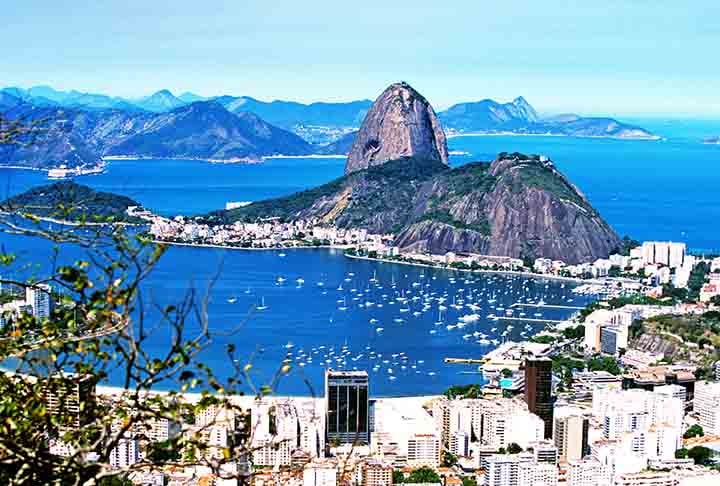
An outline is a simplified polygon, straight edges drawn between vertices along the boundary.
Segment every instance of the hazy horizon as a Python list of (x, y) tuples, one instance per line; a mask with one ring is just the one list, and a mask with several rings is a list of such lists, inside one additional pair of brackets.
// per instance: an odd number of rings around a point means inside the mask
[(429, 2), (366, 2), (362, 5), (341, 5), (324, 0), (302, 5), (282, 0), (273, 3), (220, 1), (204, 3), (201, 10), (194, 1), (180, 0), (170, 3), (134, 1), (62, 5), (31, 1), (6, 7), (0, 50), (4, 66), (3, 86), (49, 85), (59, 90), (73, 90), (135, 99), (165, 88), (177, 95), (189, 91), (204, 96), (230, 95), (304, 102), (373, 99), (389, 84), (404, 79), (426, 96), (439, 111), (461, 101), (477, 101), (487, 98), (504, 103), (522, 95), (541, 112), (621, 116), (685, 116), (713, 118), (720, 117), (720, 66), (709, 61), (720, 38), (717, 22), (720, 6), (711, 2), (697, 2), (694, 8), (668, 1), (651, 2), (614, 0), (597, 5), (523, 1), (505, 5), (477, 2), (458, 2), (451, 10)]

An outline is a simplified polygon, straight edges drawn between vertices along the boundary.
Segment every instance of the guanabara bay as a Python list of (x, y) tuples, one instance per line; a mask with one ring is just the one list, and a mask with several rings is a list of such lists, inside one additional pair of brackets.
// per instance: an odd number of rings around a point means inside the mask
[(0, 486), (719, 486), (720, 476), (720, 119), (718, 49), (718, 2), (452, 2), (228, 2), (75, 1), (71, 2), (6, 2), (2, 5), (0, 108)]

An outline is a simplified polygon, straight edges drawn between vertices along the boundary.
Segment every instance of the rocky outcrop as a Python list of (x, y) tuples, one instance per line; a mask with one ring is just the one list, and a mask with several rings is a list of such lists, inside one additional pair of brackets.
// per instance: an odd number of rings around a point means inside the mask
[(345, 170), (346, 174), (378, 165), (404, 157), (416, 157), (428, 160), (435, 160), (448, 164), (448, 153), (446, 139), (440, 123), (428, 101), (405, 82), (391, 85), (378, 97), (368, 112), (350, 150)]
[(402, 248), (433, 253), (458, 252), (472, 252), (490, 255), (521, 257), (546, 257), (572, 263), (589, 261), (608, 255), (621, 244), (618, 236), (602, 219), (581, 193), (547, 160), (515, 154), (502, 154), (497, 160), (484, 167), (473, 164), (451, 171), (441, 180), (436, 181), (430, 190), (418, 197), (424, 199), (419, 220), (408, 226), (397, 235), (396, 244)]
[(621, 245), (620, 239), (580, 192), (547, 159), (519, 154), (500, 154), (493, 163), (471, 163), (452, 170), (439, 161), (414, 158), (405, 158), (353, 172), (328, 184), (284, 198), (259, 202), (240, 209), (216, 213), (209, 219), (227, 223), (239, 220), (253, 221), (259, 218), (276, 217), (286, 220), (314, 219), (343, 228), (365, 228), (374, 233), (391, 233), (395, 235), (395, 245), (405, 250), (443, 254), (450, 251), (525, 258), (546, 257), (572, 263), (586, 262), (606, 257)]

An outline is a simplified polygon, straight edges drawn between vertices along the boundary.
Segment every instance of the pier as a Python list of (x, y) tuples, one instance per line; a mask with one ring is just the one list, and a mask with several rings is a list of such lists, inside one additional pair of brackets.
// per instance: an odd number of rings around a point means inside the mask
[(562, 305), (544, 304), (519, 303), (514, 303), (510, 307), (528, 307), (541, 308), (560, 309), (581, 310), (585, 307), (575, 306)]
[(444, 358), (444, 363), (459, 364), (482, 364), (486, 361), (484, 359), (470, 358), (455, 358), (448, 357)]
[(493, 320), (498, 320), (521, 321), (537, 322), (554, 323), (562, 323), (567, 321), (567, 319), (563, 320), (557, 320), (542, 318), (519, 317), (501, 316), (496, 316)]

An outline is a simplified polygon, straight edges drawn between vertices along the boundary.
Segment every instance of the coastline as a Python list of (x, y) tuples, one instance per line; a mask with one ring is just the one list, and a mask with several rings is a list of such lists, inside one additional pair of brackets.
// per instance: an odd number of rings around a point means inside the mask
[(346, 158), (347, 154), (318, 154), (296, 155), (275, 154), (262, 156), (258, 158), (248, 157), (216, 158), (208, 158), (184, 156), (161, 156), (139, 155), (111, 155), (102, 157), (102, 161), (130, 161), (153, 160), (161, 159), (166, 160), (179, 160), (209, 162), (216, 164), (260, 164), (267, 160), (278, 159), (302, 159), (306, 158), (313, 159), (339, 159)]
[(374, 258), (363, 256), (344, 254), (348, 258), (381, 262), (385, 263), (400, 264), (430, 268), (441, 270), (458, 271), (462, 272), (479, 273), (502, 274), (515, 275), (541, 279), (549, 279), (561, 281), (566, 281), (576, 283), (587, 283), (593, 281), (572, 277), (568, 277), (531, 273), (533, 272), (524, 272), (508, 270), (463, 269), (411, 262), (384, 259), (380, 258)]
[(468, 132), (466, 133), (460, 133), (446, 134), (446, 139), (465, 137), (495, 137), (499, 136), (522, 137), (558, 137), (577, 138), (600, 139), (620, 140), (631, 141), (658, 141), (663, 140), (663, 137), (658, 136), (642, 137), (629, 137), (613, 136), (591, 135), (572, 135), (552, 133), (527, 133), (505, 132)]
[(348, 245), (344, 246), (340, 245), (296, 246), (282, 246), (265, 248), (253, 247), (241, 247), (207, 243), (195, 243), (173, 242), (163, 240), (153, 239), (152, 243), (178, 246), (221, 249), (228, 250), (240, 250), (263, 251), (277, 251), (297, 249), (330, 249), (345, 250), (353, 245)]
[(336, 159), (347, 158), (348, 154), (321, 154), (299, 155), (284, 155), (280, 154), (278, 155), (262, 156), (263, 160), (276, 159), (299, 159), (303, 158), (318, 159)]
[[(577, 283), (591, 283), (592, 280), (560, 276), (508, 270), (468, 269), (463, 269), (433, 265), (420, 263), (379, 258), (374, 258), (343, 253), (343, 256), (353, 259), (382, 262), (383, 263), (398, 264), (443, 270), (476, 273), (501, 274), (522, 276), (532, 278), (562, 281)], [(303, 250), (326, 249), (344, 250), (352, 247), (354, 245), (330, 245), (308, 246), (282, 246), (266, 248), (240, 247), (206, 243), (194, 243), (172, 242), (163, 240), (153, 239), (153, 243), (177, 246), (237, 250), (266, 251), (277, 251), (297, 249)]]
[(160, 159), (167, 160), (178, 160), (208, 162), (215, 164), (243, 164), (247, 165), (254, 164), (259, 164), (263, 162), (263, 159), (247, 158), (239, 158), (217, 159), (212, 158), (190, 157), (153, 156), (141, 155), (116, 155), (112, 156), (103, 156), (102, 161), (125, 161), (156, 160)]
[(0, 165), (0, 168), (5, 169), (25, 170), (29, 170), (43, 172), (48, 172), (48, 169), (46, 169), (35, 167), (26, 166), (6, 165)]
[(53, 223), (65, 226), (78, 227), (88, 226), (93, 227), (102, 227), (119, 225), (120, 226), (142, 226), (146, 223), (132, 223), (120, 221), (114, 222), (79, 222), (54, 218), (45, 216), (16, 214), (11, 212), (4, 211), (0, 211), (0, 215), (7, 216), (18, 216), (27, 219), (36, 219), (43, 222)]

